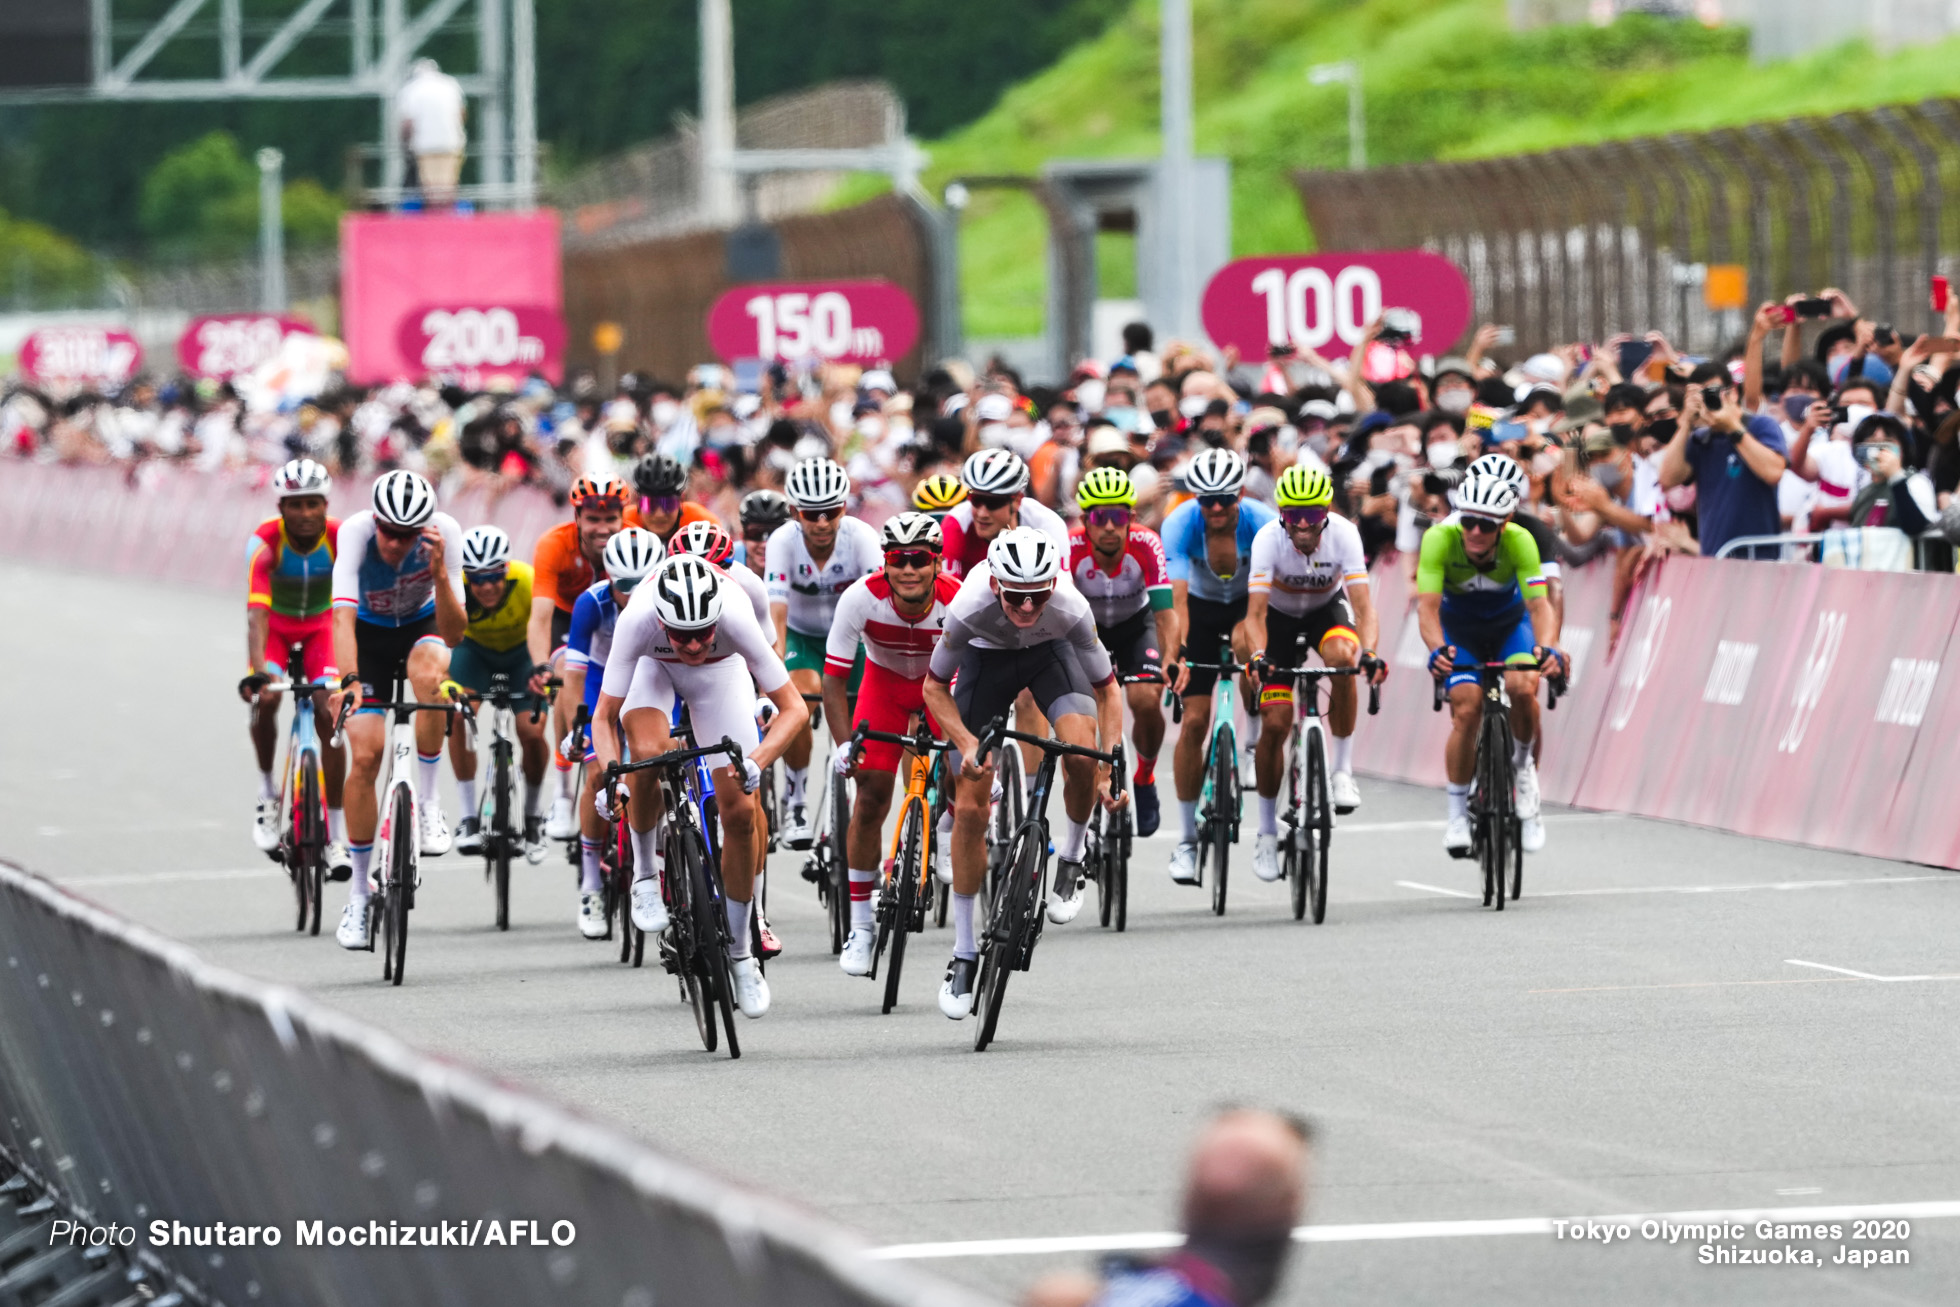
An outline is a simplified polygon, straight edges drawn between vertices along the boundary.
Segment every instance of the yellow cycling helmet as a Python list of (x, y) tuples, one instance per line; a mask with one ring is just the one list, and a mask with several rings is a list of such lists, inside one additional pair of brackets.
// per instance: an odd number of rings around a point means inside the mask
[(1117, 467), (1100, 467), (1092, 470), (1081, 480), (1076, 493), (1077, 503), (1083, 511), (1099, 507), (1133, 507), (1138, 498), (1129, 473)]
[(967, 489), (955, 475), (941, 473), (925, 478), (916, 486), (913, 497), (913, 505), (916, 510), (931, 513), (943, 513), (949, 511), (967, 499)]
[(1282, 473), (1277, 483), (1276, 497), (1281, 508), (1303, 507), (1324, 507), (1332, 504), (1334, 489), (1332, 481), (1326, 472), (1314, 467), (1296, 464)]

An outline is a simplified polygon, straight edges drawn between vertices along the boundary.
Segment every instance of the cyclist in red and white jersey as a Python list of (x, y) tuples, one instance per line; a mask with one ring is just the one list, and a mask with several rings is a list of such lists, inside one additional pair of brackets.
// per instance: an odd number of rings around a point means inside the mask
[[(823, 687), (839, 772), (857, 777), (857, 792), (845, 841), (853, 918), (839, 964), (848, 975), (869, 976), (875, 935), (872, 907), (883, 825), (890, 806), (901, 750), (889, 742), (865, 741), (862, 761), (855, 766), (846, 742), (859, 724), (894, 734), (908, 732), (914, 715), (925, 712), (923, 686), (932, 653), (941, 635), (948, 603), (957, 595), (960, 583), (940, 569), (941, 529), (927, 513), (907, 512), (890, 519), (883, 528), (884, 567), (854, 583), (840, 598), (827, 641)], [(858, 649), (865, 650), (865, 668), (853, 718), (848, 707), (848, 681)]]
[(1051, 537), (1065, 555), (1068, 548), (1068, 527), (1058, 513), (1037, 501), (1024, 497), (1031, 477), (1027, 464), (1010, 449), (998, 448), (977, 451), (964, 462), (962, 476), (968, 495), (941, 519), (944, 569), (961, 579), (986, 560), (989, 544), (1002, 532), (1019, 526), (1032, 527)]

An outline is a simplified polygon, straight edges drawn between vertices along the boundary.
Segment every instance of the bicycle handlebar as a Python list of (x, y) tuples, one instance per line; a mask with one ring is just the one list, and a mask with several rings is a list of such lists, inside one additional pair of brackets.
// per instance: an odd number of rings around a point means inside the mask
[(916, 753), (941, 752), (951, 747), (950, 742), (935, 738), (922, 726), (917, 734), (911, 735), (875, 730), (866, 725), (860, 725), (847, 743), (855, 750), (865, 739), (890, 743), (911, 749)]
[[(1536, 671), (1543, 672), (1548, 664), (1543, 659), (1527, 663), (1511, 663), (1502, 661), (1464, 662), (1452, 661), (1451, 670), (1477, 670), (1481, 672)], [(1546, 675), (1547, 697), (1547, 711), (1555, 710), (1557, 701), (1566, 691), (1568, 682), (1566, 675)], [(1434, 690), (1432, 711), (1440, 711), (1447, 697), (1446, 678), (1434, 678)]]
[(607, 791), (609, 807), (616, 803), (616, 789), (618, 780), (623, 776), (633, 772), (656, 769), (671, 770), (711, 755), (725, 754), (729, 760), (729, 765), (739, 770), (742, 766), (743, 756), (739, 747), (730, 737), (724, 736), (720, 743), (703, 747), (674, 749), (648, 759), (624, 763), (616, 761), (608, 765), (601, 782)]
[[(1337, 668), (1300, 666), (1292, 667), (1282, 667), (1268, 663), (1266, 668), (1267, 674), (1287, 676), (1296, 680), (1367, 675), (1370, 668), (1363, 666)], [(1369, 715), (1378, 715), (1380, 706), (1380, 686), (1370, 681), (1369, 686)]]
[(1005, 718), (998, 718), (981, 737), (975, 760), (976, 766), (984, 765), (986, 758), (1006, 740), (1012, 739), (1031, 744), (1049, 753), (1085, 757), (1113, 766), (1115, 759), (1114, 752), (1102, 752), (1081, 746), (1070, 745), (1056, 739), (1005, 729)]

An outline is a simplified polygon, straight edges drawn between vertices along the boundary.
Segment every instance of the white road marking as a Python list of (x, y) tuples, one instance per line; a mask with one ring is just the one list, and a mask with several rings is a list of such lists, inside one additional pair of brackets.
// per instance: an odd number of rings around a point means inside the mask
[[(1731, 893), (1768, 890), (1778, 891), (1934, 882), (1944, 882), (1960, 885), (1960, 875), (1946, 873), (1938, 875), (1811, 880), (1711, 885), (1603, 887), (1537, 891), (1525, 896), (1531, 898), (1674, 894)], [(1400, 880), (1393, 882), (1399, 886), (1453, 897), (1481, 899), (1479, 895), (1412, 881)], [(1860, 978), (1883, 979), (1861, 975)]]
[[(1335, 834), (1382, 833), (1444, 829), (1448, 823), (1441, 818), (1371, 823), (1352, 823), (1336, 820)], [(1626, 820), (1625, 814), (1612, 813), (1575, 812), (1559, 814), (1547, 814), (1543, 820), (1552, 823), (1564, 823)]]
[[(1929, 1201), (1908, 1203), (1635, 1213), (1571, 1218), (1534, 1217), (1310, 1226), (1295, 1228), (1292, 1238), (1301, 1243), (1333, 1243), (1553, 1234), (1557, 1221), (1638, 1226), (1649, 1221), (1678, 1225), (1730, 1222), (1749, 1224), (1761, 1220), (1784, 1223), (1870, 1219), (1942, 1219), (1960, 1217), (1960, 1201)], [(1163, 1249), (1182, 1245), (1182, 1234), (1162, 1231), (1101, 1235), (1015, 1238), (892, 1245), (870, 1250), (869, 1256), (882, 1261)]]
[(1960, 974), (1934, 974), (1885, 976), (1824, 964), (1794, 959), (1786, 959), (1786, 964), (1832, 972), (1857, 979), (1885, 983), (1901, 983), (1960, 980)]
[(81, 888), (100, 886), (119, 886), (177, 882), (212, 881), (225, 881), (286, 875), (282, 868), (274, 866), (262, 868), (189, 870), (168, 872), (119, 874), (89, 877), (60, 878), (55, 882), (64, 887)]
[(1457, 898), (1481, 900), (1481, 895), (1405, 880), (1399, 880), (1394, 882), (1397, 886)]

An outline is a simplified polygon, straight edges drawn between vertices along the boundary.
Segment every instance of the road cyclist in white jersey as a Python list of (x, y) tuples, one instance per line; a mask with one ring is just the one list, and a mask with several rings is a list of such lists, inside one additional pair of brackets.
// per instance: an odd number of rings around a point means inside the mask
[[(728, 574), (701, 558), (683, 554), (669, 557), (636, 590), (617, 623), (593, 719), (594, 749), (602, 769), (622, 759), (622, 743), (636, 760), (652, 759), (674, 748), (672, 715), (677, 700), (685, 706), (696, 741), (703, 747), (730, 738), (745, 754), (742, 769), (723, 764), (712, 773), (722, 832), (722, 872), (736, 1002), (745, 1016), (758, 1019), (768, 1011), (771, 993), (750, 947), (756, 849), (761, 832), (756, 792), (764, 768), (780, 756), (798, 729), (807, 725), (809, 712), (746, 599)], [(629, 782), (628, 816), (635, 864), (630, 906), (636, 928), (656, 936), (669, 924), (658, 875), (664, 859), (659, 848), (660, 792), (651, 775)], [(766, 736), (759, 736), (754, 709), (758, 688), (777, 709)], [(606, 786), (595, 787), (593, 803), (602, 820), (612, 821)]]
[[(857, 791), (845, 840), (852, 920), (839, 963), (847, 975), (870, 976), (876, 936), (873, 913), (881, 839), (901, 759), (899, 745), (868, 739), (855, 760), (847, 743), (859, 725), (894, 734), (910, 734), (914, 717), (925, 710), (923, 688), (931, 656), (941, 637), (949, 607), (961, 584), (940, 570), (941, 529), (927, 513), (906, 512), (889, 519), (880, 533), (885, 556), (882, 569), (856, 582), (840, 599), (828, 640), (823, 692), (838, 772), (856, 777)], [(854, 711), (847, 706), (847, 678), (860, 648), (866, 656), (865, 673)]]
[[(978, 731), (1005, 715), (1021, 692), (1030, 692), (1063, 743), (1101, 751), (1111, 750), (1122, 734), (1122, 700), (1110, 655), (1098, 638), (1091, 606), (1063, 575), (1064, 552), (1050, 536), (1029, 527), (1000, 532), (989, 549), (987, 561), (968, 575), (947, 611), (942, 638), (932, 653), (922, 693), (924, 705), (954, 747), (945, 764), (957, 774), (953, 839), (953, 893), (954, 953), (939, 997), (943, 1013), (956, 1021), (972, 1013), (978, 952), (973, 923), (975, 901), (987, 868), (986, 832), (994, 768), (977, 765)], [(1071, 754), (1062, 758), (1064, 815), (1054, 840), (1058, 865), (1047, 913), (1057, 925), (1073, 920), (1083, 899), (1085, 838), (1094, 803), (1113, 804), (1107, 767)]]
[[(1377, 685), (1388, 669), (1374, 654), (1379, 630), (1360, 533), (1351, 520), (1331, 512), (1334, 485), (1325, 471), (1298, 464), (1282, 473), (1275, 490), (1281, 517), (1258, 530), (1252, 544), (1246, 622), (1255, 666), (1291, 668), (1313, 650), (1330, 669), (1364, 665)], [(1255, 874), (1268, 883), (1280, 877), (1277, 812), (1295, 706), (1295, 680), (1283, 673), (1261, 675), (1259, 710), (1264, 726), (1255, 753), (1259, 821), (1254, 860)], [(1335, 678), (1330, 689), (1331, 772), (1329, 790), (1336, 813), (1345, 814), (1360, 806), (1360, 795), (1352, 774), (1353, 735), (1358, 717), (1358, 691), (1352, 678)]]
[[(618, 619), (634, 590), (666, 556), (658, 537), (644, 528), (628, 527), (609, 538), (602, 556), (606, 577), (593, 583), (575, 602), (563, 659), (563, 697), (584, 706), (588, 720), (596, 706)], [(603, 849), (609, 833), (593, 805), (580, 805), (580, 877), (577, 920), (582, 937), (591, 940), (604, 939), (608, 932), (603, 889)], [(582, 760), (586, 793), (596, 792), (601, 783), (601, 768), (588, 739), (568, 739), (565, 755)]]
[[(799, 694), (820, 695), (827, 637), (839, 597), (857, 580), (881, 567), (881, 547), (878, 529), (845, 513), (851, 483), (844, 469), (832, 460), (814, 457), (795, 464), (785, 481), (785, 494), (796, 515), (776, 529), (767, 542), (767, 591), (776, 625), (775, 652), (787, 667)], [(784, 756), (785, 769), (783, 842), (792, 848), (808, 848), (812, 837), (807, 801), (807, 779), (814, 739), (806, 717)], [(850, 693), (855, 696), (864, 665), (860, 654), (850, 681)]]
[[(468, 623), (463, 601), (462, 532), (453, 517), (437, 511), (435, 490), (421, 475), (398, 468), (374, 482), (371, 509), (351, 516), (341, 526), (333, 573), (334, 648), (337, 665), (345, 670), (341, 691), (330, 697), (329, 714), (338, 721), (343, 702), (351, 701), (353, 712), (345, 727), (349, 754), (345, 809), (353, 868), (349, 900), (335, 936), (344, 949), (368, 948), (369, 867), (377, 824), (376, 787), (387, 737), (383, 710), (376, 705), (399, 680), (418, 703), (436, 703), (449, 665), (449, 650), (461, 642)], [(429, 712), (416, 719), (418, 842), (422, 856), (440, 856), (451, 848), (452, 838), (439, 804), (437, 781), (446, 721)]]

